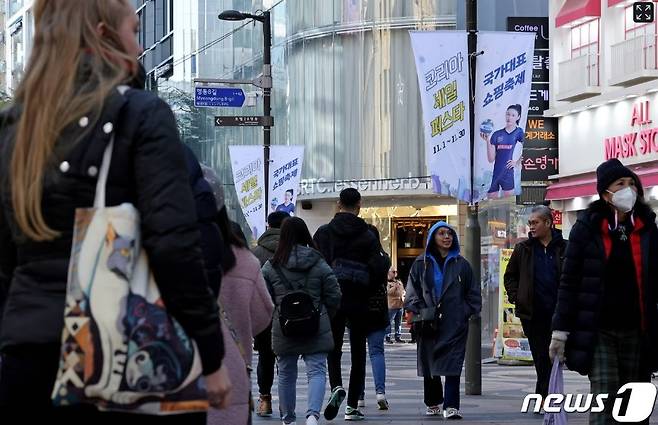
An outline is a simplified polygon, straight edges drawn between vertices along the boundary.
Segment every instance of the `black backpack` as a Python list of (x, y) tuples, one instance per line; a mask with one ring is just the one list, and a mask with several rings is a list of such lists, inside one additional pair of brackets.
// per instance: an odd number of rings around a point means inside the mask
[(274, 269), (280, 278), (281, 282), (288, 291), (281, 300), (279, 308), (279, 322), (281, 330), (284, 336), (293, 338), (310, 337), (315, 336), (319, 330), (320, 314), (319, 309), (315, 307), (311, 296), (301, 288), (295, 289), (289, 280), (287, 279), (278, 266), (273, 266)]

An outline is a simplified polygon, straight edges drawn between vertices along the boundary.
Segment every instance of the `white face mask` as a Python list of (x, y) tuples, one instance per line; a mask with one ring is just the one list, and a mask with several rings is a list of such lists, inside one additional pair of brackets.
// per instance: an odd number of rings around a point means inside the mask
[(635, 190), (629, 186), (614, 193), (609, 191), (607, 191), (613, 195), (610, 203), (620, 211), (624, 213), (630, 212), (633, 208), (636, 202), (637, 194)]

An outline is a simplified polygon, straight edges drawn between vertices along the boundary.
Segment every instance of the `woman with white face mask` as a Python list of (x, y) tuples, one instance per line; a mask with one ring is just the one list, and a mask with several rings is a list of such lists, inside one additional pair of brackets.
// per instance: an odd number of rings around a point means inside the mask
[(583, 211), (571, 231), (560, 282), (557, 305), (553, 320), (553, 329), (550, 356), (565, 362), (569, 368), (589, 377), (592, 394), (609, 394), (604, 413), (590, 413), (590, 424), (613, 424), (612, 410), (617, 392), (625, 384), (631, 382), (649, 382), (652, 371), (658, 370), (658, 314), (657, 310), (658, 278), (658, 230), (655, 223), (656, 214), (644, 203), (642, 186), (639, 177), (615, 158), (601, 164), (597, 169), (597, 188), (600, 198)]

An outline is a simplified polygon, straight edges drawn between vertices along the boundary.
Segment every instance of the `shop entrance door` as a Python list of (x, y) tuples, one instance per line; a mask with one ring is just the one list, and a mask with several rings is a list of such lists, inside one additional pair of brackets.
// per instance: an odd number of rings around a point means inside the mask
[(411, 267), (416, 257), (424, 253), (429, 230), (433, 224), (441, 220), (445, 221), (447, 217), (419, 217), (415, 218), (392, 218), (393, 237), (392, 244), (393, 262), (397, 267), (399, 279), (406, 285)]

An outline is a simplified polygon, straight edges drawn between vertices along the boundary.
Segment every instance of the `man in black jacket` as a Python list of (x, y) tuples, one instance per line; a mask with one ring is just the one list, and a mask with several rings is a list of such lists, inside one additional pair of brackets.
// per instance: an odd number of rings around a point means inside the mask
[[(382, 253), (381, 245), (377, 237), (369, 228), (367, 223), (358, 216), (361, 204), (361, 196), (356, 189), (348, 188), (340, 192), (339, 211), (330, 223), (319, 228), (314, 237), (316, 245), (337, 275), (343, 296), (340, 310), (332, 320), (332, 330), (334, 337), (334, 350), (328, 355), (328, 366), (330, 383), (332, 391), (328, 405), (324, 413), (326, 420), (334, 419), (345, 396), (345, 391), (342, 386), (341, 363), (343, 337), (346, 325), (350, 329), (351, 366), (349, 392), (345, 420), (361, 420), (365, 417), (358, 409), (358, 400), (364, 386), (366, 359), (366, 342), (367, 334), (379, 326), (386, 327), (386, 317), (383, 318), (383, 324), (378, 323), (379, 315), (371, 315), (368, 308), (369, 300), (382, 286), (385, 294), (385, 288), (388, 265), (387, 259)], [(356, 277), (347, 278), (350, 274)]]
[(567, 244), (559, 231), (553, 228), (551, 209), (542, 205), (533, 208), (528, 222), (530, 229), (530, 238), (517, 244), (511, 257), (504, 276), (504, 282), (509, 301), (516, 306), (515, 313), (521, 320), (524, 332), (529, 341), (537, 375), (536, 393), (547, 397), (551, 370), (551, 362), (549, 356), (549, 347), (551, 340), (551, 321), (556, 305), (562, 259)]
[[(259, 400), (256, 412), (259, 417), (269, 417), (273, 415), (272, 407), (271, 388), (273, 384), (274, 376), (274, 369), (276, 358), (272, 348), (272, 328), (270, 323), (270, 326), (254, 338), (254, 347), (258, 352), (257, 379), (259, 391)], [(267, 220), (268, 224), (268, 228), (265, 232), (258, 240), (257, 245), (252, 251), (254, 255), (258, 258), (262, 267), (265, 263), (273, 257), (279, 243), (281, 226), (284, 220), (291, 216), (286, 212), (279, 211), (269, 214)]]

